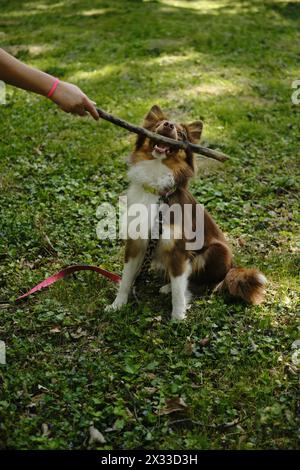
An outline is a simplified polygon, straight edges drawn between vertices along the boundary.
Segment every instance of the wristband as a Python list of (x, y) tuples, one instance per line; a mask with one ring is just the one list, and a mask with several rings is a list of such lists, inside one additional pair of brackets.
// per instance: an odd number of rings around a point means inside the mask
[(56, 89), (60, 80), (57, 78), (56, 78), (50, 90), (47, 95), (48, 99), (49, 98), (52, 96)]

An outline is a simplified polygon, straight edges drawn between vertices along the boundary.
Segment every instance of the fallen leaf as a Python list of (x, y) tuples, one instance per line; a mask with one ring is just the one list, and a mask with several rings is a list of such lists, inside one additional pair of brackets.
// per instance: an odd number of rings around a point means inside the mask
[(84, 336), (87, 336), (87, 332), (83, 330), (80, 328), (78, 328), (76, 332), (71, 332), (70, 335), (72, 338), (77, 339)]
[(207, 337), (204, 338), (199, 341), (199, 344), (203, 347), (207, 345), (209, 343), (210, 339)]
[(46, 387), (40, 384), (38, 384), (37, 388), (40, 390), (44, 390), (49, 392), (49, 389)]
[(41, 156), (43, 154), (42, 150), (44, 149), (44, 144), (42, 144), (38, 145), (38, 146), (34, 148), (34, 152), (35, 151), (37, 155)]
[(234, 421), (224, 423), (221, 425), (219, 426), (223, 429), (227, 429), (235, 426), (240, 422), (240, 418), (237, 418), (233, 420)]
[(162, 415), (167, 415), (175, 412), (184, 411), (187, 407), (186, 403), (184, 401), (181, 397), (172, 397), (174, 398), (167, 399), (166, 402), (165, 407), (159, 410), (156, 410), (155, 414)]
[(239, 237), (237, 241), (238, 241), (238, 245), (241, 247), (244, 247), (246, 244), (246, 242), (244, 238), (240, 237)]
[(89, 440), (89, 445), (93, 444), (94, 443), (98, 443), (102, 444), (106, 443), (106, 441), (102, 433), (96, 428), (92, 425), (89, 428), (90, 437)]
[(191, 388), (194, 389), (198, 389), (202, 387), (203, 386), (198, 384), (192, 383), (191, 384)]
[(35, 268), (34, 267), (34, 263), (29, 263), (31, 262), (22, 259), (21, 264), (22, 267), (27, 267), (31, 269)]
[(155, 379), (156, 377), (157, 376), (153, 373), (149, 372), (148, 374), (147, 372), (147, 377), (151, 380)]
[(27, 408), (35, 408), (40, 401), (44, 398), (45, 394), (43, 393), (39, 393), (31, 398), (31, 402), (27, 405)]
[(60, 333), (61, 331), (61, 329), (59, 327), (55, 327), (51, 329), (50, 332), (51, 333)]
[(105, 429), (105, 432), (114, 432), (117, 430), (113, 427), (109, 427)]
[(153, 318), (153, 321), (160, 322), (162, 321), (162, 317), (161, 316), (157, 316)]
[(44, 423), (43, 423), (41, 427), (42, 435), (42, 437), (48, 437), (51, 433), (50, 429), (49, 428), (48, 424)]
[(144, 389), (147, 393), (151, 395), (155, 393), (157, 391), (157, 387), (144, 387)]

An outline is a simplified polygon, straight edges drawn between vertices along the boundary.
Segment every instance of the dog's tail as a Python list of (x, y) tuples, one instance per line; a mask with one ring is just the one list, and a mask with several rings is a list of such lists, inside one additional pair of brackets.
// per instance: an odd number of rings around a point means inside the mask
[(264, 300), (265, 292), (265, 286), (267, 282), (266, 278), (259, 270), (233, 267), (227, 273), (223, 281), (216, 286), (215, 291), (228, 291), (230, 295), (241, 298), (248, 303), (255, 305), (260, 304)]

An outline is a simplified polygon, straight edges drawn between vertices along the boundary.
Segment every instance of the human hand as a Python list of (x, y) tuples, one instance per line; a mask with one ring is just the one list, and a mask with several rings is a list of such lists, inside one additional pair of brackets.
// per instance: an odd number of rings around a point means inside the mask
[(88, 98), (77, 86), (67, 82), (60, 81), (50, 99), (59, 106), (62, 110), (66, 112), (83, 116), (87, 114), (88, 111), (95, 120), (99, 120), (99, 116), (95, 106), (95, 103)]

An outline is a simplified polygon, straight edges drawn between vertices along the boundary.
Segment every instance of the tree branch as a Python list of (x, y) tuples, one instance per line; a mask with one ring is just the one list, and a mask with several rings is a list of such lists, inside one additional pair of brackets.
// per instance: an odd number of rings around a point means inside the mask
[(192, 143), (188, 141), (177, 141), (173, 139), (154, 133), (142, 127), (129, 123), (122, 119), (114, 116), (106, 112), (99, 108), (97, 108), (97, 112), (101, 118), (110, 122), (131, 132), (141, 135), (145, 136), (156, 142), (164, 143), (171, 146), (175, 148), (187, 149), (189, 148), (192, 152), (223, 162), (230, 158), (221, 152), (198, 145)]

